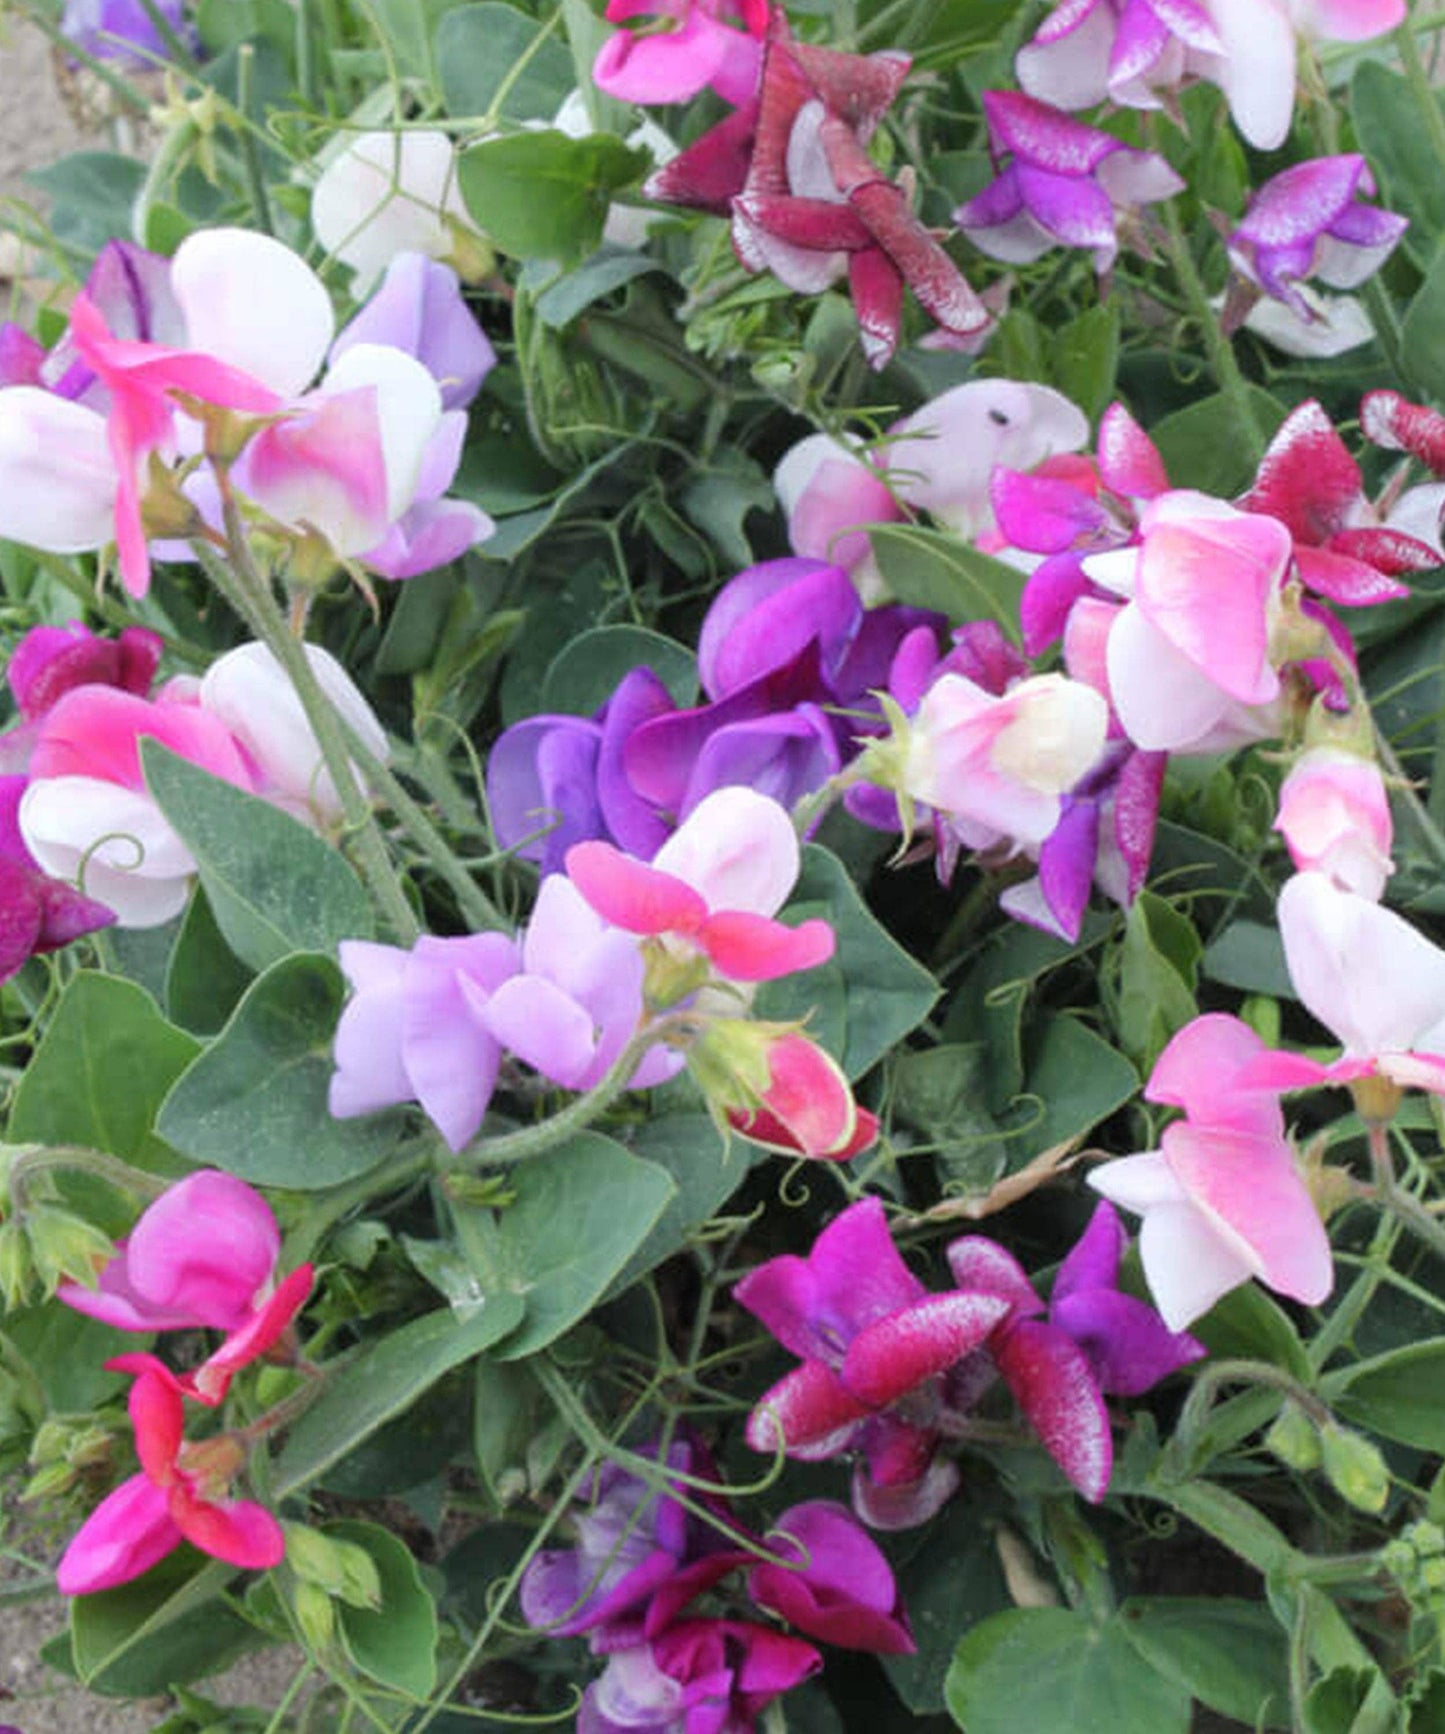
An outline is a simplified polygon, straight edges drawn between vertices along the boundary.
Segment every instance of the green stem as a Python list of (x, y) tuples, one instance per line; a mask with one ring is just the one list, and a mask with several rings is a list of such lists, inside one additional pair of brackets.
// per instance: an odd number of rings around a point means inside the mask
[(375, 793), (386, 802), (409, 835), (426, 856), (426, 862), (452, 889), (460, 911), (473, 928), (504, 930), (510, 924), (462, 866), (460, 861), (424, 809), (411, 797), (395, 774), (369, 751), (357, 734), (342, 722), (350, 755)]
[(237, 109), (241, 123), (236, 130), (247, 184), (258, 228), (268, 235), (275, 234), (269, 197), (262, 172), (261, 159), (251, 122), (251, 116), (255, 69), (255, 45), (248, 42), (240, 45), (237, 52)]
[(1445, 1224), (1436, 1219), (1415, 1196), (1398, 1183), (1390, 1150), (1388, 1126), (1373, 1121), (1368, 1128), (1368, 1143), (1377, 1196), (1382, 1205), (1439, 1257), (1445, 1258)]
[(692, 1026), (689, 1015), (681, 1012), (655, 1021), (637, 1031), (604, 1077), (594, 1087), (536, 1125), (496, 1137), (485, 1138), (462, 1149), (447, 1166), (481, 1169), (518, 1163), (545, 1154), (592, 1123), (624, 1093), (643, 1055), (653, 1046)]
[(18, 1202), (23, 1195), (26, 1184), (32, 1177), (49, 1170), (62, 1170), (87, 1174), (119, 1189), (148, 1199), (159, 1198), (167, 1189), (169, 1182), (137, 1169), (112, 1155), (79, 1146), (21, 1146), (4, 1175), (12, 1198)]
[(1247, 383), (1241, 371), (1230, 340), (1222, 332), (1186, 238), (1174, 200), (1162, 206), (1166, 238), (1165, 249), (1193, 318), (1200, 328), (1211, 369), (1222, 394), (1231, 409), (1252, 462), (1258, 462), (1267, 442), (1257, 419)]
[(395, 873), (369, 800), (357, 783), (339, 719), (315, 675), (302, 642), (290, 631), (264, 575), (259, 571), (251, 555), (239, 509), (222, 467), (216, 469), (222, 492), (227, 549), (236, 569), (212, 555), (202, 563), (225, 597), (277, 659), (292, 684), (317, 741), (326, 768), (337, 791), (359, 869), (378, 908), (402, 946), (411, 946), (421, 931)]
[(1431, 84), (1429, 74), (1420, 54), (1414, 26), (1408, 19), (1395, 30), (1393, 38), (1423, 126), (1439, 168), (1445, 168), (1445, 116)]

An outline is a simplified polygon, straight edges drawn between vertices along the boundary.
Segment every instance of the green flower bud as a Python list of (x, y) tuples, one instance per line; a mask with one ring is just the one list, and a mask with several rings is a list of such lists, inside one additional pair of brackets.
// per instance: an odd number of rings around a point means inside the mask
[(1350, 1430), (1331, 1424), (1320, 1430), (1320, 1441), (1324, 1473), (1332, 1486), (1346, 1501), (1358, 1509), (1374, 1514), (1383, 1510), (1389, 1494), (1389, 1474), (1381, 1453), (1370, 1441)]
[(292, 1600), (294, 1613), (306, 1648), (315, 1654), (325, 1652), (332, 1644), (335, 1633), (336, 1617), (332, 1600), (323, 1589), (312, 1583), (301, 1581), (296, 1584)]
[(1285, 1404), (1278, 1417), (1265, 1436), (1265, 1445), (1285, 1466), (1304, 1472), (1319, 1468), (1322, 1458), (1319, 1436), (1312, 1420), (1293, 1402)]
[(98, 1272), (114, 1255), (114, 1245), (111, 1239), (87, 1221), (61, 1208), (43, 1205), (27, 1208), (22, 1219), (35, 1269), (48, 1295), (65, 1278), (92, 1287)]
[(28, 1242), (18, 1222), (10, 1221), (0, 1225), (0, 1298), (8, 1311), (23, 1306), (29, 1298), (34, 1281), (35, 1273)]

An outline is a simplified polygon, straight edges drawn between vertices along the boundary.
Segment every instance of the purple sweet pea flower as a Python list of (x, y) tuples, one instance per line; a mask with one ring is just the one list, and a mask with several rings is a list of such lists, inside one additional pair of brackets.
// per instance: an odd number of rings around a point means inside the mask
[(0, 388), (19, 385), (41, 386), (42, 382), (41, 371), (46, 355), (43, 345), (14, 321), (0, 322)]
[(463, 409), (445, 410), (424, 451), (411, 507), (389, 527), (385, 540), (360, 556), (365, 564), (383, 576), (397, 581), (424, 573), (463, 555), (469, 548), (493, 534), (496, 527), (489, 515), (470, 502), (444, 497), (460, 466), (468, 422)]
[[(101, 247), (83, 286), (84, 293), (102, 315), (109, 330), (122, 340), (160, 343), (183, 349), (187, 344), (185, 318), (170, 286), (171, 262), (167, 258), (129, 242), (114, 239)], [(82, 360), (68, 329), (41, 363), (39, 377), (32, 381), (57, 395), (105, 411), (108, 400), (89, 364)]]
[(393, 259), (380, 286), (338, 336), (329, 354), (331, 363), (356, 343), (382, 344), (397, 348), (419, 360), (438, 382), (445, 411), (463, 410), (473, 401), (496, 361), (496, 352), (462, 296), (458, 274), (448, 266), (417, 252), (404, 252)]
[(603, 730), (596, 720), (561, 714), (532, 716), (504, 731), (489, 755), (486, 774), (487, 803), (497, 844), (540, 866), (543, 875), (561, 873), (567, 850), (579, 841), (607, 837), (597, 790), (598, 755)]
[[(930, 1295), (904, 1264), (890, 1238), (882, 1204), (871, 1196), (850, 1207), (821, 1233), (807, 1259), (787, 1254), (761, 1265), (738, 1284), (733, 1294), (802, 1364), (766, 1392), (749, 1417), (746, 1439), (755, 1450), (771, 1453), (781, 1443), (787, 1455), (804, 1460), (826, 1459), (857, 1448), (865, 1455), (854, 1485), (855, 1510), (876, 1527), (906, 1527), (924, 1521), (942, 1506), (957, 1485), (957, 1468), (938, 1456), (942, 1438), (937, 1423), (945, 1403), (940, 1374), (981, 1346), (1008, 1313), (1008, 1303), (988, 1295)], [(870, 1356), (863, 1367), (867, 1396), (855, 1391), (847, 1367), (859, 1367), (853, 1344), (880, 1331), (889, 1339), (884, 1357)]]
[(818, 1671), (823, 1658), (811, 1645), (749, 1622), (719, 1619), (698, 1619), (676, 1623), (650, 1641), (612, 1653), (605, 1673), (588, 1687), (578, 1713), (577, 1734), (751, 1734), (758, 1716), (772, 1700)]
[[(605, 923), (563, 873), (545, 877), (521, 945), (521, 969), (495, 988), (479, 1014), (483, 1026), (503, 1046), (534, 1069), (568, 1089), (589, 1090), (608, 1072), (644, 1019), (644, 961), (637, 937)], [(685, 1062), (683, 1054), (658, 1046), (645, 1055), (631, 1081), (634, 1087), (650, 1087), (676, 1074)]]
[(1019, 1263), (999, 1245), (983, 1237), (965, 1237), (948, 1246), (948, 1262), (961, 1291), (994, 1296), (1008, 1304), (1008, 1315), (994, 1330), (980, 1356), (1000, 1372), (1047, 1450), (1075, 1486), (1095, 1503), (1107, 1492), (1112, 1466), (1112, 1439), (1103, 1394), (1139, 1395), (1175, 1370), (1205, 1356), (1205, 1347), (1188, 1334), (1171, 1332), (1152, 1306), (1118, 1291), (1118, 1270), (1127, 1239), (1116, 1212), (1106, 1204), (1096, 1209), (1083, 1236), (1059, 1268), (1047, 1311)]
[(337, 1069), (330, 1082), (329, 1107), (334, 1118), (349, 1118), (408, 1102), (418, 1102), (453, 1151), (461, 1149), (479, 1130), (496, 1081), (503, 1047), (484, 1022), (488, 1001), (521, 967), (517, 945), (503, 935), (490, 933), (457, 938), (421, 937), (410, 951), (370, 942), (344, 940), (339, 949), (341, 967), (356, 991), (337, 1025), (334, 1052)]
[[(59, 26), (66, 38), (91, 55), (133, 65), (150, 66), (158, 59), (165, 59), (170, 52), (145, 7), (136, 0), (68, 0)], [(177, 34), (191, 46), (195, 39), (185, 20), (185, 0), (157, 0), (157, 10)]]
[(117, 915), (106, 906), (79, 893), (72, 885), (46, 874), (26, 848), (18, 823), (18, 809), (28, 781), (23, 775), (0, 775), (0, 982), (11, 979), (33, 955), (54, 951), (87, 934), (114, 923)]
[(953, 213), (956, 223), (983, 252), (1009, 263), (1030, 264), (1057, 245), (1091, 248), (1098, 273), (1108, 272), (1118, 252), (1117, 213), (1178, 194), (1185, 184), (1160, 155), (1126, 147), (1117, 139), (1016, 91), (985, 91), (983, 98), (995, 167), (1001, 165), (996, 181)]
[(1315, 314), (1297, 287), (1312, 275), (1333, 288), (1352, 289), (1369, 279), (1394, 249), (1408, 225), (1406, 218), (1364, 203), (1359, 195), (1375, 193), (1374, 181), (1363, 155), (1346, 154), (1314, 159), (1286, 169), (1258, 189), (1228, 243), (1231, 260), (1243, 275), (1309, 322)]
[(828, 1501), (810, 1501), (785, 1510), (766, 1539), (771, 1550), (793, 1564), (756, 1563), (748, 1576), (748, 1590), (756, 1604), (776, 1612), (805, 1635), (839, 1647), (883, 1654), (909, 1654), (917, 1650), (901, 1605), (896, 1579), (883, 1553), (842, 1505)]

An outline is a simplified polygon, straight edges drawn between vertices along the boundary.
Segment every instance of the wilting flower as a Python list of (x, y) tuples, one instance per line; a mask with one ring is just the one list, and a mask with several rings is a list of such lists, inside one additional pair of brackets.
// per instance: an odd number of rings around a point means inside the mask
[(475, 246), (479, 235), (461, 198), (456, 178), (456, 149), (450, 137), (440, 130), (366, 131), (349, 138), (343, 149), (325, 165), (312, 193), (311, 224), (321, 245), (356, 273), (354, 288), (364, 294), (399, 254), (414, 253), (442, 261), (452, 258), (460, 246)]
[(75, 1310), (120, 1329), (141, 1332), (204, 1329), (225, 1332), (227, 1341), (199, 1366), (177, 1381), (184, 1393), (212, 1406), (221, 1402), (234, 1372), (261, 1356), (280, 1339), (305, 1302), (312, 1285), (314, 1267), (305, 1263), (279, 1282), (275, 1279), (282, 1238), (267, 1201), (245, 1183), (225, 1173), (203, 1170), (177, 1182), (145, 1210), (92, 1287), (74, 1282), (61, 1283), (56, 1296)]
[(1285, 1090), (1330, 1083), (1348, 1085), (1376, 1077), (1393, 1086), (1445, 1094), (1445, 954), (1400, 916), (1367, 897), (1340, 887), (1321, 871), (1300, 872), (1288, 881), (1278, 899), (1278, 920), (1292, 983), (1301, 1002), (1344, 1045), (1341, 1057), (1328, 1065), (1294, 1053), (1264, 1053), (1249, 1067), (1248, 1078), (1264, 1087)]
[(1307, 320), (1312, 312), (1297, 290), (1300, 283), (1313, 276), (1333, 288), (1352, 289), (1366, 281), (1391, 253), (1408, 226), (1407, 218), (1365, 204), (1359, 195), (1374, 192), (1374, 182), (1363, 155), (1344, 155), (1310, 160), (1290, 167), (1263, 184), (1251, 197), (1246, 214), (1229, 238), (1229, 253), (1237, 270)]
[(769, 0), (608, 0), (605, 16), (614, 25), (641, 16), (670, 21), (663, 29), (619, 30), (606, 40), (593, 65), (593, 80), (599, 89), (616, 99), (645, 106), (689, 101), (708, 86), (733, 106), (746, 102), (756, 90), (770, 10)]
[(979, 1236), (952, 1241), (946, 1253), (959, 1290), (995, 1295), (1011, 1308), (978, 1354), (1002, 1376), (1049, 1453), (1084, 1495), (1097, 1503), (1107, 1491), (1114, 1453), (1104, 1394), (1137, 1395), (1207, 1352), (1193, 1337), (1171, 1331), (1152, 1307), (1118, 1290), (1118, 1272), (1127, 1239), (1117, 1215), (1107, 1202), (1098, 1206), (1084, 1234), (1057, 1270), (1047, 1311), (1019, 1263), (996, 1242)]
[(1012, 91), (986, 91), (982, 97), (998, 179), (953, 214), (958, 225), (982, 251), (1010, 263), (1029, 264), (1057, 245), (1091, 248), (1098, 273), (1108, 272), (1118, 252), (1117, 214), (1177, 194), (1185, 183), (1157, 153), (1137, 150), (1028, 96)]
[(1341, 749), (1323, 746), (1307, 750), (1291, 769), (1282, 786), (1274, 828), (1283, 835), (1297, 870), (1322, 872), (1338, 887), (1377, 902), (1391, 871), (1392, 822), (1383, 776), (1374, 761)]
[(943, 330), (965, 338), (983, 331), (991, 316), (938, 242), (910, 209), (911, 186), (888, 180), (864, 148), (908, 74), (909, 57), (891, 52), (860, 56), (791, 41), (779, 13), (770, 24), (757, 96), (656, 172), (646, 184), (647, 196), (731, 216), (733, 247), (749, 271), (770, 270), (798, 293), (816, 294), (847, 274), (867, 358), (874, 367), (884, 366), (899, 342), (904, 284)]
[(128, 1404), (142, 1470), (114, 1490), (91, 1515), (71, 1541), (57, 1568), (57, 1586), (64, 1595), (86, 1594), (112, 1588), (138, 1577), (184, 1541), (241, 1569), (260, 1570), (280, 1564), (285, 1552), (284, 1532), (273, 1515), (257, 1503), (228, 1497), (229, 1487), (244, 1460), (244, 1447), (233, 1434), (187, 1445), (183, 1439), (183, 1400), (179, 1388), (159, 1370), (148, 1369), (135, 1378)]
[(1179, 1030), (1160, 1056), (1145, 1091), (1146, 1099), (1183, 1108), (1185, 1117), (1165, 1127), (1158, 1150), (1106, 1162), (1091, 1172), (1089, 1183), (1117, 1205), (1143, 1215), (1139, 1249), (1150, 1290), (1168, 1328), (1181, 1331), (1231, 1289), (1255, 1277), (1274, 1290), (1313, 1306), (1325, 1300), (1332, 1286), (1333, 1270), (1328, 1238), (1286, 1140), (1276, 1084), (1265, 1074), (1267, 1064), (1292, 1057), (1269, 1054), (1260, 1038), (1237, 1018), (1209, 1013)]
[(501, 934), (490, 933), (456, 938), (421, 937), (410, 950), (364, 941), (342, 941), (338, 959), (355, 992), (337, 1026), (328, 1104), (334, 1118), (349, 1118), (416, 1100), (453, 1151), (461, 1149), (479, 1130), (496, 1082), (503, 1047), (484, 1022), (488, 999), (521, 967), (516, 943)]

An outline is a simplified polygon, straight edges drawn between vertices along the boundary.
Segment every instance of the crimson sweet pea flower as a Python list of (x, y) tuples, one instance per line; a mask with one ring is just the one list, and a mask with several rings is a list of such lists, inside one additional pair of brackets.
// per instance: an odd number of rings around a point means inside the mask
[[(277, 1343), (304, 1304), (312, 1286), (314, 1268), (306, 1263), (276, 1282), (281, 1237), (272, 1211), (260, 1194), (234, 1176), (203, 1170), (179, 1181), (148, 1207), (91, 1288), (71, 1281), (60, 1284), (56, 1297), (75, 1310), (123, 1330), (142, 1332), (200, 1328), (226, 1332), (226, 1342), (199, 1367), (176, 1381), (178, 1390), (211, 1407), (223, 1400), (232, 1375)], [(126, 1370), (160, 1368), (150, 1357), (123, 1357)]]
[(265, 1570), (280, 1563), (286, 1551), (283, 1532), (275, 1517), (260, 1504), (225, 1496), (244, 1456), (240, 1441), (227, 1435), (189, 1445), (183, 1442), (183, 1400), (178, 1388), (159, 1371), (147, 1369), (136, 1378), (128, 1400), (141, 1472), (120, 1485), (100, 1505), (73, 1538), (57, 1568), (57, 1585), (64, 1595), (86, 1594), (113, 1588), (143, 1574), (184, 1540), (218, 1559), (244, 1569)]

